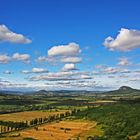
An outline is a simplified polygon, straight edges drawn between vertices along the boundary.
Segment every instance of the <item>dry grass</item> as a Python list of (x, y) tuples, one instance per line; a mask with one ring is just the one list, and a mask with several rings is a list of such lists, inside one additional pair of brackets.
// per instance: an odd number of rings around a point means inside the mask
[(23, 138), (21, 137), (16, 138), (18, 137), (8, 137), (6, 138), (0, 138), (0, 140), (23, 140)]
[(42, 117), (46, 117), (50, 115), (63, 113), (67, 111), (68, 110), (61, 110), (59, 111), (48, 112), (38, 111), (29, 111), (14, 113), (8, 114), (4, 114), (0, 115), (0, 120), (7, 121), (24, 121), (28, 120), (28, 121), (33, 119), (36, 118)]
[(67, 140), (71, 138), (73, 138), (79, 135), (80, 137), (80, 134), (88, 132), (90, 129), (95, 128), (96, 124), (96, 122), (77, 121), (62, 121), (58, 123), (54, 123), (42, 125), (39, 128), (38, 126), (38, 130), (33, 129), (27, 130), (21, 132), (20, 131), (21, 137), (25, 138), (26, 137), (30, 137), (34, 138), (38, 140)]
[[(38, 130), (34, 129), (36, 128), (32, 128), (20, 131), (21, 132), (14, 132), (7, 134), (7, 138), (0, 138), (2, 140), (23, 140), (23, 138), (31, 137), (37, 140), (67, 140), (75, 138), (78, 136), (80, 137), (80, 140), (85, 140), (90, 134), (95, 135), (102, 135), (102, 134), (101, 130), (97, 128), (96, 124), (97, 124), (96, 122), (92, 122), (84, 120), (64, 120), (66, 121), (55, 122), (47, 124), (43, 124), (39, 126), (38, 125)], [(45, 117), (50, 116), (48, 115), (63, 113), (67, 111), (68, 110), (61, 110), (59, 111), (49, 112), (35, 111), (27, 112), (22, 112), (10, 114), (0, 115), (0, 120), (5, 120), (10, 121), (8, 120), (15, 121), (21, 121), (30, 120), (34, 118)], [(20, 136), (18, 137), (10, 137), (13, 135), (17, 135), (20, 134)]]

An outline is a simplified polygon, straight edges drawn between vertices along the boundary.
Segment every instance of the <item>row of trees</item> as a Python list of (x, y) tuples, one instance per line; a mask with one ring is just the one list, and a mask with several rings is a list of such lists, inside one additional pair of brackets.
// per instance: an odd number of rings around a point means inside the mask
[(50, 115), (48, 117), (40, 118), (36, 118), (32, 120), (29, 122), (29, 126), (37, 125), (40, 124), (45, 123), (49, 123), (56, 120), (60, 120), (66, 117), (77, 114), (80, 110), (78, 109), (73, 109), (75, 110), (70, 111), (72, 112), (68, 111), (67, 112), (58, 114)]
[(24, 122), (19, 122), (5, 121), (0, 121), (0, 133), (10, 132), (11, 131), (23, 129), (27, 127), (28, 127), (28, 121)]
[(69, 116), (74, 115), (80, 111), (81, 110), (77, 110), (75, 108), (74, 110), (65, 112), (65, 113), (56, 114), (50, 115), (47, 117), (45, 117), (35, 118), (29, 121), (25, 120), (27, 121), (18, 122), (8, 121), (0, 121), (0, 134), (7, 133), (13, 131), (21, 130), (26, 128), (38, 125), (45, 123), (49, 123), (54, 121), (63, 119), (64, 118)]

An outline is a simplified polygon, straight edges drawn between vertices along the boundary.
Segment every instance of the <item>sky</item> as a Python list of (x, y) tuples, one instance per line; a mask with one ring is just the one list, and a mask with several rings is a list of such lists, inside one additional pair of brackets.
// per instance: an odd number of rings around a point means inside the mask
[(44, 89), (47, 90), (91, 90), (95, 91), (100, 90), (110, 90), (119, 88), (121, 86), (130, 86), (134, 88), (140, 89), (139, 83), (140, 79), (140, 8), (139, 10), (140, 0), (60, 0), (0, 0), (0, 90), (7, 90), (28, 91)]

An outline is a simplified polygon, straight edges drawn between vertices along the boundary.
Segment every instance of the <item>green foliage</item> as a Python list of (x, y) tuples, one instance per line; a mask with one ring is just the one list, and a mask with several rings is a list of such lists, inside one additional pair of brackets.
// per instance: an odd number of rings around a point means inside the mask
[(140, 136), (139, 135), (136, 139), (136, 140), (140, 140)]
[(107, 127), (103, 127), (104, 131), (105, 131), (105, 135), (108, 139), (117, 140), (123, 140), (127, 138), (127, 136), (131, 136), (136, 135), (139, 131), (140, 133), (140, 105), (139, 103), (135, 104), (130, 104), (126, 103), (128, 104), (118, 104), (103, 106), (92, 108), (90, 108), (84, 111), (82, 111), (76, 114), (76, 117), (79, 118), (85, 118), (89, 120), (96, 120), (99, 124), (103, 124)]
[(31, 138), (25, 138), (22, 140), (35, 140), (37, 139)]

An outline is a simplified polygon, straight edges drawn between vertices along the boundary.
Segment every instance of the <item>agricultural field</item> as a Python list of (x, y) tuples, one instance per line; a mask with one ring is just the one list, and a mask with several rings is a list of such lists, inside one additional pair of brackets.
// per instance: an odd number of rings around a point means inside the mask
[[(84, 140), (87, 136), (88, 137), (92, 130), (96, 132), (96, 135), (102, 135), (103, 133), (100, 129), (96, 128), (96, 122), (85, 121), (81, 120), (77, 120), (75, 121), (66, 121), (56, 122), (48, 124), (45, 124), (40, 126), (36, 129), (34, 128), (16, 133), (15, 134), (13, 133), (8, 137), (12, 138), (10, 137), (15, 135), (15, 136), (20, 134), (19, 138), (18, 136), (17, 139), (17, 140), (23, 138), (32, 138), (38, 140), (70, 140), (80, 138), (80, 140)], [(16, 140), (16, 138), (14, 139)]]
[(58, 111), (54, 110), (50, 110), (48, 111), (30, 111), (20, 112), (8, 114), (4, 114), (0, 115), (0, 120), (5, 121), (15, 121), (13, 122), (27, 121), (25, 120), (29, 121), (35, 118), (40, 118), (47, 117), (51, 115), (55, 115), (57, 114), (64, 113), (69, 110), (56, 110)]
[[(90, 139), (99, 140), (139, 140), (140, 134), (140, 101), (140, 95), (128, 97), (127, 94), (130, 89), (129, 88), (127, 92), (119, 89), (118, 91), (114, 91), (97, 95), (92, 94), (87, 92), (85, 95), (74, 92), (72, 95), (59, 94), (59, 93), (52, 95), (46, 93), (41, 94), (41, 93), (33, 95), (10, 95), (1, 97), (0, 108), (1, 113), (0, 116), (0, 140), (86, 140)], [(129, 91), (132, 95), (133, 90)], [(117, 98), (115, 98), (117, 93)]]

